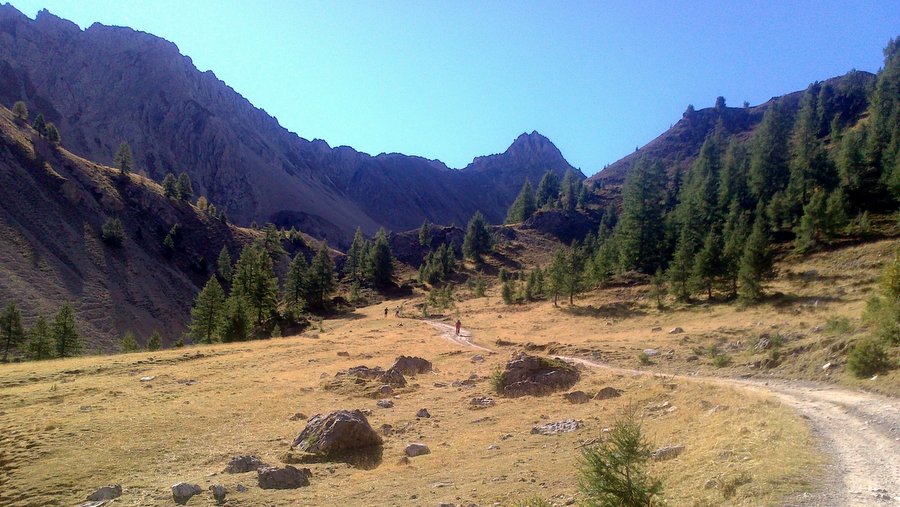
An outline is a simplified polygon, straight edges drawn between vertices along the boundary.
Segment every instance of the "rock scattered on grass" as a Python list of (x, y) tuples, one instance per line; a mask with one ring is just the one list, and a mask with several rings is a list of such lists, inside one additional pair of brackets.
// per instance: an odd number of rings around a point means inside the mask
[(416, 457), (421, 455), (430, 454), (431, 452), (428, 446), (422, 443), (411, 443), (406, 446), (405, 450), (405, 454), (409, 457)]
[(669, 334), (679, 334), (684, 332), (683, 328), (679, 327), (675, 327), (669, 331)]
[(532, 427), (531, 434), (548, 435), (553, 435), (563, 433), (572, 432), (580, 428), (582, 424), (580, 421), (572, 419), (567, 419), (565, 420)]
[(586, 393), (582, 391), (573, 391), (568, 393), (564, 393), (563, 396), (567, 401), (573, 404), (583, 404), (588, 402), (593, 398)]
[(406, 356), (400, 355), (395, 361), (389, 370), (395, 370), (404, 375), (415, 375), (425, 373), (432, 371), (432, 363), (420, 357), (410, 356)]
[(541, 396), (572, 387), (579, 380), (579, 373), (574, 366), (559, 359), (552, 359), (520, 353), (513, 355), (501, 375), (499, 388), (504, 395), (514, 397), (529, 395)]
[(171, 489), (174, 501), (178, 504), (184, 504), (188, 502), (189, 499), (195, 495), (203, 493), (199, 485), (181, 482), (172, 486)]
[(495, 405), (495, 402), (493, 398), (485, 396), (478, 396), (480, 397), (475, 397), (470, 400), (470, 404), (474, 409), (485, 408), (490, 407)]
[(210, 486), (210, 490), (214, 499), (217, 504), (221, 504), (225, 501), (227, 490), (224, 485), (216, 484)]
[(301, 487), (309, 486), (309, 480), (311, 473), (308, 468), (299, 469), (290, 465), (281, 468), (275, 467), (266, 467), (258, 470), (258, 484), (261, 489), (295, 489)]
[(431, 416), (427, 409), (426, 408), (422, 408), (416, 413), (416, 417), (419, 418), (430, 418)]
[(257, 456), (249, 455), (240, 455), (232, 458), (226, 466), (223, 472), (231, 474), (244, 473), (258, 470), (259, 468), (269, 466)]
[(593, 399), (596, 400), (603, 400), (620, 397), (624, 391), (608, 386), (599, 390), (595, 395)]
[(678, 444), (662, 447), (651, 453), (651, 457), (656, 461), (663, 461), (667, 460), (672, 459), (680, 455), (684, 450), (684, 445)]
[(392, 400), (386, 399), (381, 399), (376, 402), (376, 405), (381, 408), (390, 409), (388, 408), (393, 408), (394, 404)]
[(382, 445), (383, 441), (371, 426), (361, 410), (339, 410), (326, 415), (316, 414), (308, 422), (304, 429), (293, 442), (292, 447), (311, 453), (328, 455), (339, 452), (366, 448)]
[(93, 501), (111, 500), (117, 498), (122, 495), (122, 487), (118, 483), (113, 485), (110, 485), (99, 488), (88, 496), (86, 500)]

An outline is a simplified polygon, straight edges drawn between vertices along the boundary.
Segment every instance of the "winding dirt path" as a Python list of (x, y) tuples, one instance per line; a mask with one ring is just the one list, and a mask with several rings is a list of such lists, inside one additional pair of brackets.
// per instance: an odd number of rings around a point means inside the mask
[[(789, 505), (797, 507), (887, 507), (900, 506), (900, 400), (819, 383), (778, 380), (762, 381), (758, 380), (672, 375), (666, 377), (732, 386), (771, 395), (792, 408), (807, 421), (825, 453), (831, 458), (826, 477), (813, 479), (817, 486), (815, 492), (796, 497)], [(486, 351), (491, 350), (473, 343), (473, 334), (464, 328), (457, 337), (454, 327), (437, 321), (425, 321), (441, 332), (441, 337), (459, 345)], [(554, 356), (561, 359), (589, 367), (636, 375), (657, 375), (654, 371), (627, 369), (576, 357)]]

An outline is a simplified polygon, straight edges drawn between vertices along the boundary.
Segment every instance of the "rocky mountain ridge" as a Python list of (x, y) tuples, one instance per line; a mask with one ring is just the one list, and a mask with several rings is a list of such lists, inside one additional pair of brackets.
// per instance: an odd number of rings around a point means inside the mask
[(256, 107), (210, 72), (201, 72), (169, 41), (128, 28), (104, 26), (96, 22), (85, 30), (44, 10), (33, 21), (8, 4), (0, 6), (0, 100), (7, 105), (22, 99), (34, 113), (40, 112), (61, 129), (64, 147), (91, 160), (110, 163), (120, 141), (130, 142), (137, 167), (159, 182), (166, 172), (188, 172), (198, 193), (207, 196), (239, 224), (273, 222), (286, 227), (294, 226), (343, 246), (358, 225), (370, 234), (380, 226), (395, 230), (411, 229), (426, 219), (434, 223), (463, 224), (479, 209), (491, 222), (501, 222), (509, 205), (527, 177), (535, 184), (547, 170), (562, 174), (572, 168), (551, 142), (536, 132), (522, 135), (502, 154), (476, 158), (468, 167), (455, 171), (439, 161), (398, 154), (369, 155), (347, 147), (332, 148), (325, 141), (304, 139), (280, 126), (276, 119)]

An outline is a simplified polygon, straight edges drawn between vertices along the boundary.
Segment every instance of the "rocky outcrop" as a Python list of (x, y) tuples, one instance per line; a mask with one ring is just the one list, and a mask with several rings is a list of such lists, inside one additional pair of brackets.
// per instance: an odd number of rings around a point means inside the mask
[(394, 370), (398, 371), (404, 375), (409, 375), (411, 376), (432, 371), (432, 366), (431, 362), (419, 357), (411, 356), (406, 356), (400, 355), (395, 361), (389, 370)]
[(264, 461), (256, 456), (242, 455), (233, 457), (225, 467), (224, 472), (231, 474), (244, 473), (258, 470), (260, 468), (268, 466)]
[(560, 390), (568, 389), (578, 381), (579, 373), (575, 367), (561, 360), (529, 355), (521, 352), (514, 355), (508, 363), (501, 375), (499, 388), (505, 396), (515, 397), (529, 395), (541, 396)]
[(304, 429), (293, 442), (292, 447), (307, 452), (325, 455), (332, 455), (348, 451), (369, 448), (382, 445), (382, 439), (371, 426), (363, 413), (358, 410), (349, 411), (345, 410), (339, 410), (326, 415), (317, 414), (310, 419)]
[(364, 366), (357, 366), (344, 371), (339, 372), (337, 376), (348, 376), (366, 380), (374, 380), (393, 387), (402, 387), (406, 386), (406, 379), (399, 370), (392, 368), (385, 370), (379, 367), (371, 368)]

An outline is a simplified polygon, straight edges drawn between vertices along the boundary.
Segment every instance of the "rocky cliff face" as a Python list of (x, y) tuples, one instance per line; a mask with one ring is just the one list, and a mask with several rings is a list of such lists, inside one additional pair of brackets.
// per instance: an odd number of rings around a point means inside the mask
[(550, 141), (536, 133), (520, 136), (504, 154), (478, 158), (464, 170), (450, 170), (442, 162), (396, 154), (368, 155), (346, 147), (332, 148), (323, 141), (308, 141), (282, 128), (274, 118), (254, 106), (210, 72), (199, 72), (174, 44), (154, 36), (126, 28), (95, 24), (84, 30), (43, 10), (33, 21), (7, 4), (0, 7), (0, 100), (7, 105), (23, 99), (34, 113), (41, 112), (61, 129), (64, 147), (93, 160), (110, 163), (120, 141), (131, 143), (137, 167), (158, 181), (166, 172), (187, 172), (194, 182), (195, 190), (226, 210), (237, 223), (273, 221), (307, 230), (338, 244), (346, 243), (356, 226), (369, 233), (382, 226), (395, 230), (415, 228), (426, 218), (434, 223), (464, 223), (478, 209), (492, 221), (501, 221), (526, 177), (536, 183), (546, 169), (561, 173), (572, 168)]

